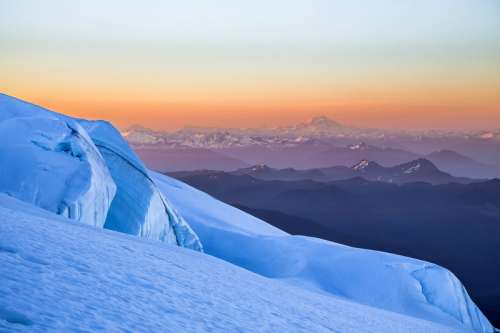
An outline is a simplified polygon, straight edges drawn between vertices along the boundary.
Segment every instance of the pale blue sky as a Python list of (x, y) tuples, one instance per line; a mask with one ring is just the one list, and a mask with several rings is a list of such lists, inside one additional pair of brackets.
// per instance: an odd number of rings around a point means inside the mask
[(0, 0), (0, 22), (2, 41), (28, 40), (44, 42), (79, 40), (95, 43), (107, 43), (144, 44), (149, 43), (191, 45), (222, 45), (226, 47), (276, 44), (321, 47), (340, 45), (428, 45), (445, 44), (458, 45), (499, 43), (500, 31), (500, 0), (330, 0), (264, 0), (242, 1), (229, 0), (137, 1), (108, 1)]
[[(500, 83), (500, 0), (287, 0), (266, 0), (240, 1), (234, 0), (128, 1), (0, 0), (0, 71), (5, 74), (0, 89), (23, 97), (47, 100), (57, 106), (57, 95), (64, 96), (65, 101), (81, 102), (79, 95), (94, 94), (96, 100), (106, 89), (110, 95), (128, 95), (135, 89), (144, 97), (148, 92), (157, 103), (174, 100), (180, 105), (192, 104), (187, 95), (199, 104), (222, 105), (230, 92), (239, 103), (277, 103), (278, 87), (288, 96), (295, 96), (305, 91), (303, 100), (293, 102), (307, 107), (321, 104), (323, 109), (336, 103), (349, 104), (350, 99), (364, 103), (430, 104), (438, 99), (445, 104), (457, 96), (463, 96), (463, 105), (499, 105), (500, 101), (493, 93)], [(426, 97), (430, 91), (442, 90), (439, 96)], [(284, 97), (283, 108), (293, 103)]]

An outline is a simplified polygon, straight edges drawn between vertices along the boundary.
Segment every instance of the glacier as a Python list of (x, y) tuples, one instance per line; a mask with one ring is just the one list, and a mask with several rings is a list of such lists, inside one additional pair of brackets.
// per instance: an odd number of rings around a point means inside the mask
[(0, 191), (35, 204), (41, 207), (63, 215), (72, 217), (80, 222), (161, 241), (201, 251), (203, 248), (197, 236), (158, 189), (142, 162), (129, 147), (120, 134), (112, 125), (104, 121), (91, 121), (74, 118), (54, 112), (4, 94), (0, 94), (0, 138), (9, 143), (0, 148), (0, 161), (3, 170), (0, 176)]
[(482, 333), (493, 332), (494, 328), (470, 298), (460, 281), (449, 271), (439, 266), (419, 260), (382, 252), (355, 248), (315, 238), (300, 236), (292, 236), (264, 222), (222, 202), (175, 179), (155, 172), (154, 177), (161, 189), (200, 237), (207, 253), (264, 276), (324, 294), (334, 295), (364, 304), (458, 328)]
[(360, 304), (341, 297), (324, 295), (277, 280), (267, 278), (203, 253), (110, 230), (98, 229), (81, 224), (72, 223), (66, 218), (0, 193), (0, 308), (0, 332), (173, 332), (306, 332), (385, 333), (389, 332), (410, 333), (473, 333), (465, 327), (460, 329)]

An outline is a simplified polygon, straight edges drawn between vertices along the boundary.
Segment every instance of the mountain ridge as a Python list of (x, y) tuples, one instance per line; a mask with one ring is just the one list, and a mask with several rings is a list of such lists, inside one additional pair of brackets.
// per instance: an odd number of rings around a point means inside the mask
[[(322, 182), (329, 182), (359, 177), (363, 178), (367, 180), (401, 184), (415, 182), (427, 182), (431, 184), (462, 183), (469, 183), (483, 181), (473, 179), (458, 177), (454, 177), (438, 169), (433, 163), (428, 160), (420, 157), (419, 159), (391, 167), (384, 167), (373, 161), (363, 160), (350, 167), (340, 166), (300, 170), (292, 168), (276, 169), (263, 164), (256, 165), (228, 172), (233, 175), (247, 175), (257, 179), (266, 180), (282, 180), (287, 181), (310, 180)], [(218, 173), (217, 171), (203, 170), (194, 170), (190, 172), (173, 172), (168, 174), (175, 176), (185, 176), (201, 174)]]

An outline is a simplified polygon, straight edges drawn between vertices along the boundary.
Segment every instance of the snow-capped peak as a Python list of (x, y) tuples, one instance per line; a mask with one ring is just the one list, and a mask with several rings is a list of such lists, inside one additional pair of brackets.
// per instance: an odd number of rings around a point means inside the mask
[(416, 164), (410, 167), (403, 172), (406, 174), (413, 174), (415, 173), (420, 169), (421, 165), (420, 163), (416, 163)]
[(140, 125), (132, 125), (119, 133), (125, 138), (125, 139), (131, 143), (138, 144), (153, 144), (163, 142), (162, 137), (163, 133), (152, 130), (147, 128)]
[(366, 143), (362, 142), (359, 143), (350, 145), (347, 147), (351, 150), (365, 150), (369, 148), (369, 147)]
[(367, 168), (370, 164), (371, 162), (367, 160), (362, 160), (351, 168), (358, 171)]
[(491, 139), (495, 137), (494, 133), (490, 132), (486, 132), (479, 134), (479, 138), (484, 139)]
[(410, 175), (415, 174), (418, 172), (434, 172), (438, 171), (439, 173), (439, 169), (430, 161), (426, 159), (422, 158), (410, 162), (400, 166), (400, 170), (405, 174)]
[(339, 123), (325, 116), (318, 116), (311, 118), (308, 122), (308, 124), (315, 126), (330, 127), (341, 127), (343, 126)]
[(488, 132), (483, 132), (478, 135), (478, 136), (480, 139), (487, 140), (500, 140), (500, 133)]
[(252, 167), (251, 168), (252, 171), (260, 171), (272, 169), (270, 167), (265, 164), (258, 164)]

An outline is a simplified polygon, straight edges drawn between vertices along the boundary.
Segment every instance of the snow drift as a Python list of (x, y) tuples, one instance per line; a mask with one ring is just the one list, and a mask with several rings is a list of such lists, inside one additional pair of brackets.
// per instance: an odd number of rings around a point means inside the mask
[(0, 148), (0, 160), (2, 167), (0, 178), (0, 191), (54, 212), (84, 223), (170, 243), (197, 250), (203, 250), (199, 239), (183, 219), (173, 208), (157, 188), (154, 182), (148, 175), (144, 166), (113, 126), (103, 121), (90, 121), (71, 118), (0, 93), (0, 139), (9, 143)]
[(201, 238), (206, 252), (264, 276), (281, 280), (309, 289), (346, 298), (361, 303), (463, 329), (467, 328), (476, 332), (493, 332), (493, 327), (473, 302), (460, 282), (451, 272), (439, 266), (418, 260), (382, 252), (354, 248), (315, 238), (289, 235), (256, 218), (223, 203), (206, 194), (170, 177), (155, 173), (156, 182)]

